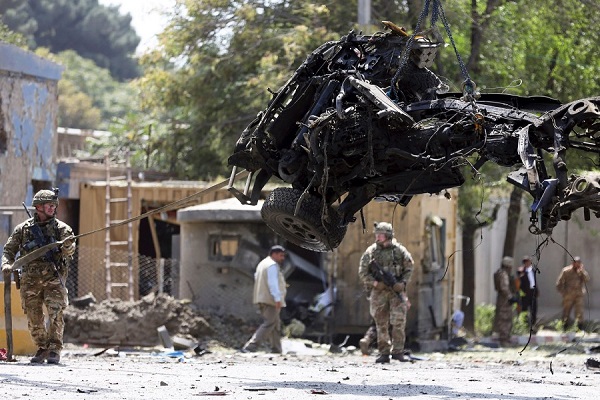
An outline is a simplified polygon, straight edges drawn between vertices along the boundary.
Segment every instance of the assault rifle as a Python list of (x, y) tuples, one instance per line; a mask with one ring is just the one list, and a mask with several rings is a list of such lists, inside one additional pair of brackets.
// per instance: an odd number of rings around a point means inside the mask
[(395, 276), (388, 271), (384, 271), (382, 267), (374, 260), (371, 260), (369, 267), (370, 272), (374, 279), (378, 282), (382, 282), (398, 295), (398, 296), (402, 301), (404, 300), (401, 294), (393, 290), (394, 285), (398, 282)]
[[(51, 243), (52, 242), (47, 241), (44, 236), (39, 225), (34, 222), (31, 226), (31, 231), (34, 237), (34, 247), (38, 248), (42, 247)], [(53, 248), (45, 253), (43, 257), (49, 262), (53, 265), (54, 271), (60, 282), (62, 286), (66, 289), (65, 285), (54, 260), (54, 254), (59, 251), (57, 247), (53, 247)], [(22, 204), (29, 218), (33, 217), (24, 202)]]

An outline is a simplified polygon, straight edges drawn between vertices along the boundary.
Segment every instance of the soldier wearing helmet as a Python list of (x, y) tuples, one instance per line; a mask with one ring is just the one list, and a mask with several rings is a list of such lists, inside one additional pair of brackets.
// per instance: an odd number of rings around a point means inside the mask
[[(369, 291), (370, 313), (375, 322), (377, 330), (377, 345), (379, 353), (376, 363), (390, 363), (390, 358), (401, 361), (407, 361), (404, 354), (406, 316), (408, 309), (408, 299), (406, 295), (406, 288), (411, 276), (414, 262), (411, 255), (406, 248), (395, 239), (392, 225), (387, 222), (375, 222), (374, 227), (375, 243), (369, 246), (361, 257), (359, 269), (359, 276), (365, 287)], [(378, 278), (382, 274), (387, 275), (385, 282)]]
[[(67, 291), (64, 285), (68, 270), (68, 263), (75, 251), (75, 241), (68, 239), (74, 236), (71, 227), (55, 217), (58, 201), (58, 190), (40, 190), (33, 196), (32, 205), (35, 209), (34, 215), (23, 223), (17, 225), (5, 244), (2, 257), (2, 269), (6, 279), (10, 279), (10, 274), (17, 255), (22, 257), (47, 244), (62, 241), (62, 246), (49, 251), (22, 267), (22, 274), (20, 292), (23, 309), (27, 315), (29, 331), (38, 349), (31, 362), (38, 363), (59, 364), (63, 342), (64, 323), (63, 312), (68, 303)], [(44, 313), (44, 305), (47, 311), (48, 325)]]

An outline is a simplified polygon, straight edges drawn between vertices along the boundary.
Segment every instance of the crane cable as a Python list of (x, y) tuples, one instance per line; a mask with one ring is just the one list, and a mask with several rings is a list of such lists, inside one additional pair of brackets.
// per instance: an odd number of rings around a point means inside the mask
[(431, 26), (434, 27), (438, 20), (441, 19), (458, 61), (459, 66), (464, 80), (463, 85), (463, 90), (466, 101), (474, 101), (477, 94), (476, 86), (475, 82), (471, 79), (465, 64), (457, 49), (452, 33), (440, 0), (425, 0), (424, 5), (419, 17), (413, 33), (409, 38), (402, 54), (399, 66), (391, 82), (392, 89), (398, 99), (396, 84), (408, 62), (409, 56), (413, 46), (414, 40), (419, 32), (422, 22), (429, 13), (430, 4), (432, 3), (431, 12)]

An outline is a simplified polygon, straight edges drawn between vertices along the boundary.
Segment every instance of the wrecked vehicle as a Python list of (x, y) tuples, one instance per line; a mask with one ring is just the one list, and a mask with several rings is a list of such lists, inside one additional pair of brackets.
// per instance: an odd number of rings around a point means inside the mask
[[(521, 166), (520, 170), (509, 173), (508, 181), (533, 195), (531, 232), (536, 234), (549, 233), (559, 221), (569, 219), (574, 210), (582, 207), (588, 220), (590, 211), (600, 216), (599, 175), (568, 176), (565, 151), (572, 148), (600, 154), (600, 97), (585, 98), (563, 105), (559, 101), (543, 96), (526, 97), (504, 94), (478, 94), (472, 81), (466, 81), (463, 94), (447, 93), (448, 87), (429, 69), (442, 43), (423, 34), (409, 36), (404, 29), (385, 21), (388, 30), (368, 36), (351, 32), (338, 41), (328, 42), (313, 51), (287, 82), (276, 92), (266, 108), (243, 131), (228, 162), (233, 168), (229, 189), (243, 203), (256, 205), (262, 188), (274, 176), (292, 186), (274, 189), (262, 207), (262, 216), (268, 226), (291, 242), (314, 251), (327, 251), (337, 247), (345, 235), (347, 224), (355, 221), (362, 208), (373, 199), (380, 199), (406, 206), (414, 195), (439, 192), (464, 184), (462, 168), (469, 165), (476, 172), (487, 160), (506, 167)], [(233, 185), (238, 168), (250, 171), (244, 191), (238, 191)], [(544, 160), (545, 153), (552, 156), (554, 178), (548, 173)]]

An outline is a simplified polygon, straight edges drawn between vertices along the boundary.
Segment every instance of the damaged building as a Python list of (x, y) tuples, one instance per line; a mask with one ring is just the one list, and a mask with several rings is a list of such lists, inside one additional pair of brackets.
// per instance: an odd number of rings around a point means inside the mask
[(181, 249), (180, 296), (190, 298), (200, 307), (208, 307), (223, 313), (235, 313), (250, 318), (257, 315), (251, 301), (254, 268), (266, 254), (266, 249), (277, 242), (288, 249), (289, 255), (283, 269), (289, 285), (287, 299), (288, 307), (282, 314), (282, 319), (299, 319), (306, 327), (305, 335), (318, 337), (335, 334), (363, 334), (370, 323), (367, 295), (358, 279), (358, 265), (362, 253), (373, 241), (372, 228), (374, 221), (389, 221), (394, 223), (397, 239), (404, 243), (415, 259), (415, 271), (408, 289), (411, 306), (408, 317), (407, 329), (408, 337), (417, 340), (439, 339), (446, 333), (449, 310), (456, 283), (455, 265), (446, 265), (446, 260), (457, 248), (456, 201), (440, 196), (422, 196), (403, 209), (386, 202), (371, 202), (363, 211), (366, 223), (364, 231), (360, 223), (351, 224), (344, 240), (338, 249), (327, 253), (314, 252), (301, 248), (274, 235), (264, 223), (260, 215), (261, 201), (256, 206), (242, 205), (234, 199), (226, 199), (179, 210), (176, 217), (181, 227)]
[[(22, 201), (29, 205), (36, 190), (53, 186), (60, 187), (59, 218), (71, 225), (79, 237), (76, 256), (69, 269), (68, 289), (71, 300), (87, 295), (100, 301), (110, 298), (116, 300), (138, 300), (151, 293), (166, 293), (178, 299), (189, 299), (196, 308), (251, 321), (258, 318), (252, 302), (253, 269), (272, 244), (280, 243), (290, 250), (284, 269), (289, 286), (288, 307), (282, 315), (284, 322), (302, 321), (304, 335), (326, 340), (338, 334), (363, 334), (370, 322), (366, 295), (358, 279), (358, 259), (373, 239), (372, 226), (374, 221), (389, 221), (394, 224), (397, 238), (405, 244), (415, 259), (415, 272), (408, 291), (412, 306), (408, 318), (408, 338), (426, 340), (443, 337), (449, 316), (449, 305), (457, 283), (454, 265), (446, 265), (446, 259), (457, 249), (456, 199), (448, 200), (441, 196), (422, 196), (412, 201), (408, 207), (397, 207), (387, 202), (372, 202), (364, 208), (365, 227), (360, 223), (350, 224), (345, 240), (334, 252), (321, 253), (309, 251), (287, 242), (271, 231), (260, 217), (260, 206), (243, 206), (223, 187), (204, 195), (198, 194), (212, 185), (206, 182), (181, 182), (147, 171), (134, 170), (124, 162), (117, 165), (109, 160), (81, 160), (76, 155), (96, 133), (56, 128), (58, 85), (62, 67), (12, 46), (3, 44), (0, 65), (0, 102), (3, 127), (0, 133), (1, 202), (3, 206), (1, 235), (4, 243), (15, 224), (25, 219), (25, 212), (19, 208)], [(156, 213), (152, 211), (187, 198), (193, 200)], [(126, 224), (120, 222), (145, 214), (149, 215)], [(265, 198), (273, 187), (267, 186), (260, 198)], [(120, 225), (108, 230), (103, 229), (110, 224)]]

